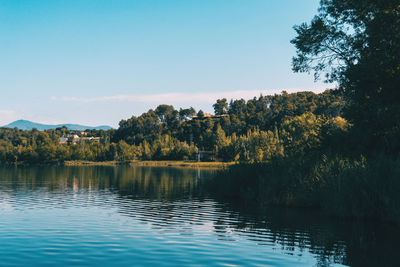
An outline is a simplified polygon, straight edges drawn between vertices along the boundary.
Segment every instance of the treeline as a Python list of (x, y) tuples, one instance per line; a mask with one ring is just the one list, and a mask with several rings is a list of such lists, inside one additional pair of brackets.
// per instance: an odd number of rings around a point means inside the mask
[[(23, 131), (16, 129), (0, 129), (0, 161), (4, 163), (29, 163), (62, 162), (66, 160), (116, 161), (143, 160), (196, 160), (198, 151), (211, 151), (218, 161), (263, 162), (276, 157), (282, 157), (312, 148), (317, 148), (339, 142), (338, 137), (350, 127), (349, 123), (340, 116), (344, 103), (339, 91), (329, 90), (319, 94), (304, 92), (289, 94), (285, 92), (277, 95), (255, 97), (250, 100), (232, 100), (220, 99), (213, 105), (215, 115), (206, 114), (202, 111), (196, 112), (193, 108), (176, 110), (171, 105), (159, 105), (156, 109), (120, 122), (118, 130), (100, 131), (92, 130), (84, 132), (86, 137), (90, 136), (101, 137), (100, 142), (82, 141), (76, 144), (60, 144), (59, 137), (69, 135), (81, 133), (69, 130), (64, 127), (53, 130), (39, 131)], [(329, 144), (323, 142), (329, 139)]]
[(66, 145), (60, 144), (59, 137), (71, 134), (78, 134), (81, 132), (75, 131), (71, 131), (64, 127), (50, 130), (39, 131), (35, 129), (31, 130), (24, 130), (4, 128), (0, 128), (0, 163), (47, 163), (62, 162), (65, 160), (75, 160), (84, 159), (102, 161), (106, 160), (110, 158), (109, 149), (105, 149), (110, 146), (110, 138), (113, 131), (108, 131), (86, 130), (86, 136), (97, 136), (101, 137), (102, 143), (83, 142), (79, 144), (71, 145)]
[(171, 105), (160, 105), (154, 110), (150, 110), (140, 116), (121, 121), (113, 137), (115, 143), (125, 142), (132, 149), (129, 158), (146, 159), (194, 159), (197, 150), (214, 152), (217, 160), (224, 161), (257, 162), (268, 160), (276, 156), (283, 156), (295, 150), (304, 150), (304, 146), (321, 146), (321, 135), (331, 135), (335, 132), (346, 131), (349, 125), (340, 115), (344, 102), (338, 91), (329, 90), (319, 94), (308, 92), (302, 92), (290, 94), (284, 92), (278, 95), (256, 97), (250, 100), (232, 100), (228, 103), (227, 99), (219, 99), (213, 106), (215, 115), (210, 116), (200, 110), (197, 114), (193, 108), (176, 110)]

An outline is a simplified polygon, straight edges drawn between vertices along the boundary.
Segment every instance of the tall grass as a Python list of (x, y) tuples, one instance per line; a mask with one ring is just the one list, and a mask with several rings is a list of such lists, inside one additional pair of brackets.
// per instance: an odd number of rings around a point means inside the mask
[(226, 197), (251, 200), (255, 200), (262, 205), (315, 208), (327, 213), (345, 217), (372, 218), (389, 221), (400, 222), (400, 157), (394, 158), (382, 154), (374, 158), (367, 159), (361, 156), (355, 159), (346, 158), (335, 155), (323, 155), (316, 153), (310, 153), (306, 155), (275, 159), (266, 163), (252, 164), (241, 164), (232, 166), (228, 169), (220, 171), (210, 183), (210, 189), (216, 197)]

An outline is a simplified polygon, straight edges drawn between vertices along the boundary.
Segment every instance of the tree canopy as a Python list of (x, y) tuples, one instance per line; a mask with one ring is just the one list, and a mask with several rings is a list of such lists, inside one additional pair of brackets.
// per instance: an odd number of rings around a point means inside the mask
[(398, 152), (400, 148), (398, 140), (400, 136), (400, 5), (397, 0), (387, 0), (383, 1), (371, 0), (356, 1), (350, 0), (321, 0), (318, 13), (309, 24), (304, 23), (295, 27), (297, 35), (292, 41), (297, 50), (297, 55), (293, 59), (293, 71), (298, 72), (308, 72), (313, 71), (317, 80), (324, 73), (327, 82), (337, 82), (340, 89), (345, 92), (347, 104), (345, 115), (355, 126), (354, 130), (365, 135), (365, 147), (383, 147), (387, 151)]

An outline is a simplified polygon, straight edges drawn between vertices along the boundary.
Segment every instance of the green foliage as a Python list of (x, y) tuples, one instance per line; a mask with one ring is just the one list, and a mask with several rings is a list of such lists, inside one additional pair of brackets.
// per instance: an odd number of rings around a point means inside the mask
[(179, 120), (181, 120), (182, 121), (191, 119), (196, 113), (195, 109), (193, 107), (189, 107), (191, 108), (185, 109), (180, 108), (179, 113)]
[(227, 99), (225, 98), (221, 99), (218, 99), (214, 105), (213, 106), (215, 115), (222, 115), (227, 113), (228, 107)]
[[(277, 157), (283, 157), (312, 148), (329, 145), (320, 141), (325, 137), (336, 136), (348, 128), (345, 120), (337, 117), (344, 104), (340, 95), (334, 91), (327, 91), (320, 94), (309, 92), (302, 92), (291, 94), (284, 92), (280, 95), (262, 96), (246, 101), (242, 99), (230, 101), (229, 106), (226, 99), (217, 100), (214, 106), (216, 116), (208, 117), (200, 110), (197, 118), (192, 118), (197, 112), (192, 108), (176, 110), (171, 105), (160, 105), (154, 110), (150, 110), (140, 116), (121, 121), (118, 130), (101, 131), (91, 130), (86, 131), (85, 136), (96, 136), (101, 138), (100, 142), (83, 141), (76, 144), (59, 144), (59, 136), (81, 134), (76, 131), (69, 131), (66, 127), (40, 132), (36, 130), (22, 131), (15, 129), (0, 129), (0, 163), (16, 163), (20, 162), (31, 163), (62, 162), (66, 160), (82, 160), (99, 161), (114, 160), (118, 161), (141, 160), (196, 160), (196, 149), (214, 152), (219, 161), (262, 162), (271, 160)], [(336, 140), (332, 137), (332, 143)]]
[[(214, 151), (219, 159), (227, 161), (231, 160), (254, 161), (253, 156), (257, 154), (257, 161), (270, 159), (274, 153), (265, 151), (266, 147), (258, 148), (258, 152), (247, 155), (245, 141), (248, 131), (260, 131), (261, 135), (272, 135), (268, 132), (275, 132), (278, 137), (283, 130), (282, 126), (288, 119), (308, 113), (328, 119), (339, 116), (344, 105), (341, 95), (336, 91), (326, 91), (320, 94), (309, 92), (302, 92), (291, 94), (284, 92), (280, 95), (262, 96), (246, 101), (242, 99), (230, 101), (229, 106), (226, 99), (217, 100), (213, 106), (216, 116), (212, 117), (205, 116), (203, 111), (199, 111), (196, 118), (190, 119), (195, 113), (194, 108), (175, 110), (172, 106), (164, 105), (158, 106), (155, 111), (150, 110), (140, 116), (121, 121), (120, 126), (113, 137), (114, 142), (124, 141), (131, 145), (139, 145), (145, 141), (152, 144), (162, 136), (167, 135), (180, 141), (194, 145), (201, 150)], [(165, 158), (164, 153), (158, 152), (156, 158)], [(151, 153), (146, 153), (147, 160), (152, 158)], [(284, 154), (281, 149), (280, 155)], [(242, 144), (238, 143), (240, 138)], [(152, 126), (147, 129), (147, 125)]]
[(400, 7), (397, 0), (378, 1), (374, 0), (355, 1), (349, 0), (322, 0), (318, 15), (316, 15), (310, 24), (304, 24), (295, 27), (298, 36), (292, 40), (297, 50), (297, 55), (293, 60), (293, 70), (297, 72), (305, 72), (314, 71), (317, 78), (320, 73), (325, 73), (328, 82), (336, 81), (341, 89), (345, 94), (347, 104), (344, 115), (353, 125), (354, 136), (358, 137), (359, 149), (364, 148), (363, 154), (376, 154), (383, 150), (387, 153), (396, 155), (400, 149), (399, 139), (400, 135), (400, 93), (399, 88), (400, 78)]
[(319, 147), (321, 143), (321, 128), (324, 122), (324, 118), (320, 116), (317, 116), (311, 113), (305, 113), (302, 115), (287, 119), (283, 122), (282, 127), (282, 135), (283, 141), (287, 150), (291, 154), (302, 154), (310, 150), (315, 149)]
[(273, 158), (283, 156), (284, 154), (284, 148), (282, 142), (279, 138), (278, 132), (266, 131), (259, 131), (258, 129), (250, 131), (245, 136), (241, 136), (238, 140), (239, 144), (237, 147), (241, 148), (239, 156), (239, 160), (243, 162), (261, 162), (269, 160)]

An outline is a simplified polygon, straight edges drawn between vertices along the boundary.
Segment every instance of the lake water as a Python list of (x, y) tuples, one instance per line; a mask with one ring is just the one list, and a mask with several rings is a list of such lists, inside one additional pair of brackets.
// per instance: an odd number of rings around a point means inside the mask
[(194, 265), (199, 266), (212, 265), (233, 266), (399, 266), (400, 260), (398, 256), (400, 235), (398, 227), (380, 224), (367, 224), (341, 221), (302, 211), (263, 208), (254, 203), (236, 203), (229, 200), (214, 199), (202, 185), (212, 176), (214, 171), (183, 168), (129, 167), (0, 167), (0, 266), (20, 265), (29, 266), (65, 265), (130, 266)]

